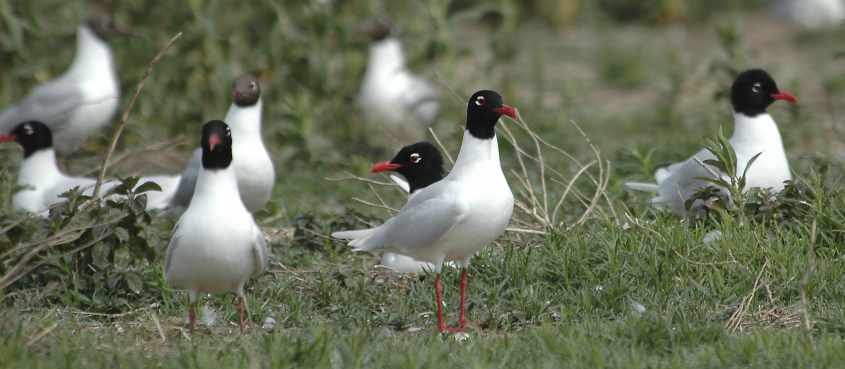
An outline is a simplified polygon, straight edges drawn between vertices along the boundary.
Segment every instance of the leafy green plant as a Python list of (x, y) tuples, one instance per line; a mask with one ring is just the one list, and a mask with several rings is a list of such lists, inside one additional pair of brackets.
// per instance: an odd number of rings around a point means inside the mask
[(0, 240), (0, 271), (0, 288), (10, 290), (41, 287), (50, 284), (58, 285), (60, 293), (50, 296), (70, 305), (91, 310), (112, 312), (129, 306), (131, 301), (143, 300), (152, 287), (159, 288), (157, 265), (159, 257), (161, 231), (154, 223), (154, 218), (145, 210), (147, 198), (144, 192), (160, 190), (157, 184), (150, 182), (139, 185), (137, 176), (122, 180), (105, 194), (102, 200), (93, 199), (76, 187), (61, 195), (66, 201), (51, 208), (48, 219), (38, 219), (24, 214), (19, 223), (4, 229), (5, 240)]
[[(739, 170), (739, 164), (735, 151), (721, 129), (715, 138), (709, 138), (705, 141), (704, 148), (715, 157), (698, 163), (712, 175), (695, 178), (711, 185), (703, 188), (696, 192), (695, 195), (686, 200), (685, 205), (687, 209), (691, 209), (698, 200), (702, 200), (705, 207), (712, 210), (745, 209), (746, 205), (746, 188), (748, 171), (761, 154), (757, 152), (746, 164), (741, 174)], [(728, 201), (720, 200), (723, 192), (727, 197)]]

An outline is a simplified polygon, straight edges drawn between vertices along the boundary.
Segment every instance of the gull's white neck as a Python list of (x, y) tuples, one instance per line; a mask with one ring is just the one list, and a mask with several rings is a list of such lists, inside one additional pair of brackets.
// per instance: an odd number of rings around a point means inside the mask
[(233, 137), (234, 144), (248, 140), (261, 137), (261, 126), (262, 100), (260, 97), (256, 104), (248, 107), (242, 107), (233, 103), (230, 107), (224, 120), (231, 128)]
[(367, 74), (388, 75), (392, 75), (403, 69), (405, 64), (405, 58), (399, 41), (391, 36), (385, 39), (371, 44), (369, 51), (369, 57), (367, 69)]
[(466, 168), (485, 163), (489, 164), (493, 164), (497, 167), (501, 168), (497, 139), (496, 135), (489, 139), (481, 139), (474, 136), (467, 130), (465, 130), (461, 148), (453, 168), (449, 175), (456, 173), (460, 173), (461, 169)]
[(734, 132), (730, 140), (734, 145), (741, 143), (742, 144), (764, 145), (775, 144), (781, 145), (781, 137), (776, 123), (768, 113), (759, 114), (753, 117), (740, 113), (734, 113), (734, 121), (735, 123)]
[(19, 169), (17, 184), (21, 186), (31, 186), (38, 187), (41, 185), (51, 183), (55, 180), (64, 176), (57, 166), (55, 152), (52, 148), (38, 150), (23, 160)]
[(75, 57), (69, 71), (70, 74), (79, 75), (102, 75), (105, 73), (114, 73), (114, 65), (112, 53), (108, 44), (97, 36), (88, 26), (83, 24), (79, 26), (77, 33), (77, 48)]
[(197, 179), (191, 205), (195, 203), (201, 204), (218, 203), (225, 203), (232, 199), (240, 201), (240, 196), (238, 191), (236, 175), (233, 168), (230, 165), (228, 168), (222, 169), (210, 170), (202, 168)]

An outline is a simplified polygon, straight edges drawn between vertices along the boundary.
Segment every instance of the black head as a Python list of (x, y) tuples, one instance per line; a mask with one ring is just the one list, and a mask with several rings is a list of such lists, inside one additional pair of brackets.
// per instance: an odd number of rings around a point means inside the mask
[(234, 103), (239, 106), (246, 107), (255, 105), (259, 100), (261, 93), (260, 85), (257, 77), (251, 74), (246, 74), (235, 80), (232, 91)]
[(795, 104), (796, 100), (794, 96), (787, 92), (780, 91), (776, 83), (768, 73), (761, 69), (752, 69), (740, 73), (736, 78), (731, 89), (731, 101), (734, 111), (752, 117), (766, 112), (766, 110), (771, 104), (777, 100), (784, 100)]
[(381, 41), (385, 39), (390, 36), (393, 32), (393, 23), (391, 19), (387, 17), (381, 17), (371, 21), (370, 24), (365, 27), (365, 32), (369, 37), (372, 42), (376, 42)]
[(503, 103), (502, 97), (497, 92), (489, 90), (482, 90), (473, 94), (468, 101), (467, 110), (467, 123), (466, 128), (475, 137), (483, 139), (488, 139), (493, 138), (495, 133), (494, 129), (496, 124), (501, 116), (506, 115), (515, 120), (517, 116), (516, 109)]
[(223, 121), (217, 120), (213, 120), (204, 124), (202, 131), (202, 140), (201, 144), (202, 150), (202, 162), (203, 168), (210, 170), (223, 169), (227, 168), (231, 164), (232, 158), (232, 138), (230, 129)]
[(9, 142), (14, 141), (21, 145), (24, 150), (24, 158), (28, 157), (39, 150), (48, 149), (52, 147), (52, 134), (50, 129), (43, 123), (36, 121), (29, 121), (18, 124), (9, 135), (0, 135), (0, 142)]
[(408, 181), (411, 193), (417, 190), (428, 186), (438, 181), (444, 177), (443, 160), (442, 156), (438, 149), (430, 143), (424, 141), (403, 147), (391, 161), (376, 163), (370, 171), (374, 173), (388, 171), (394, 171), (402, 175)]
[(85, 21), (86, 26), (99, 38), (104, 41), (108, 41), (113, 36), (119, 33), (113, 18), (103, 11), (95, 11)]

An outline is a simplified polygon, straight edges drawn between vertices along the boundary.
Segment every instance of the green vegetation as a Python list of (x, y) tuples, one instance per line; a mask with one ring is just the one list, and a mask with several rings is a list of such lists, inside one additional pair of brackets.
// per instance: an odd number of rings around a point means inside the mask
[[(64, 215), (41, 221), (10, 210), (19, 150), (11, 144), (0, 149), (0, 278), (22, 261), (18, 246), (42, 241), (68, 227), (91, 224), (85, 231), (37, 255), (40, 266), (0, 291), (0, 368), (210, 367), (623, 367), (627, 368), (724, 367), (841, 367), (845, 361), (843, 225), (845, 221), (840, 107), (844, 101), (841, 30), (799, 35), (758, 8), (725, 1), (640, 1), (644, 16), (631, 20), (606, 9), (635, 6), (636, 2), (467, 1), (390, 2), (193, 0), (184, 2), (115, 1), (115, 20), (139, 36), (113, 39), (126, 104), (149, 60), (176, 32), (185, 34), (155, 69), (140, 97), (115, 154), (126, 157), (110, 172), (120, 176), (178, 172), (196, 142), (199, 125), (226, 112), (231, 80), (243, 71), (256, 71), (262, 80), (265, 103), (264, 132), (279, 173), (273, 201), (257, 218), (267, 234), (272, 253), (270, 271), (250, 283), (248, 295), (252, 325), (246, 336), (238, 335), (232, 296), (214, 296), (207, 300), (210, 325), (187, 337), (185, 296), (167, 287), (160, 269), (173, 220), (141, 211), (131, 202), (90, 209), (63, 208)], [(366, 146), (367, 133), (354, 101), (366, 59), (366, 38), (357, 31), (369, 17), (387, 14), (396, 20), (411, 65), (443, 90), (443, 115), (434, 129), (453, 155), (459, 146), (466, 96), (479, 87), (499, 89), (508, 103), (518, 107), (526, 124), (545, 141), (569, 152), (579, 164), (544, 147), (544, 164), (570, 179), (591, 161), (600, 158), (579, 178), (558, 212), (539, 212), (554, 221), (539, 221), (519, 211), (513, 224), (547, 233), (543, 235), (510, 232), (478, 256), (470, 269), (469, 334), (465, 341), (434, 333), (432, 275), (397, 276), (375, 267), (376, 257), (354, 253), (326, 236), (332, 231), (379, 221), (388, 213), (353, 201), (353, 197), (379, 202), (365, 184), (353, 180), (333, 181), (347, 172), (363, 176), (372, 161), (387, 159)], [(688, 156), (722, 128), (730, 132), (730, 115), (724, 93), (735, 71), (754, 66), (767, 68), (782, 87), (798, 95), (798, 107), (773, 106), (797, 180), (779, 197), (756, 192), (745, 195), (742, 205), (695, 220), (683, 220), (649, 209), (646, 197), (624, 192), (622, 181), (647, 179), (656, 167)], [(84, 14), (83, 4), (56, 0), (0, 1), (0, 108), (23, 96), (32, 85), (60, 74), (72, 58), (75, 27)], [(529, 206), (538, 206), (516, 176), (522, 170), (508, 133), (531, 155), (536, 145), (518, 122), (505, 121), (499, 131), (503, 163), (516, 196)], [(100, 163), (109, 138), (104, 134), (63, 164), (77, 175)], [(444, 277), (448, 313), (457, 303), (458, 272), (449, 268)], [(565, 191), (566, 182), (546, 181), (550, 208)], [(535, 164), (524, 157), (534, 194), (543, 194)], [(404, 201), (401, 192), (380, 187), (385, 202), (396, 207)], [(598, 188), (606, 189), (593, 206), (588, 206)], [(703, 242), (716, 229), (722, 234), (717, 241)], [(276, 321), (274, 329), (262, 327), (269, 317)], [(582, 127), (593, 149), (570, 120)], [(598, 186), (588, 176), (608, 179)], [(552, 7), (560, 14), (542, 14)]]

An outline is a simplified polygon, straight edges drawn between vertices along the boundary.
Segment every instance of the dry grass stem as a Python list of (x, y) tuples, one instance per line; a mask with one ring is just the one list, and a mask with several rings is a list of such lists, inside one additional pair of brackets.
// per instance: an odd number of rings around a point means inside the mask
[[(180, 137), (178, 138), (154, 143), (141, 148), (137, 150), (133, 150), (122, 153), (113, 160), (107, 163), (107, 170), (112, 167), (119, 164), (128, 159), (144, 153), (157, 152), (180, 144), (185, 141), (184, 137)], [(101, 168), (93, 168), (83, 173), (87, 176), (100, 172)]]
[(743, 327), (743, 319), (751, 304), (758, 289), (762, 275), (769, 263), (768, 258), (766, 260), (758, 273), (750, 293), (743, 298), (741, 302), (726, 323), (726, 327), (731, 333), (735, 333)]

